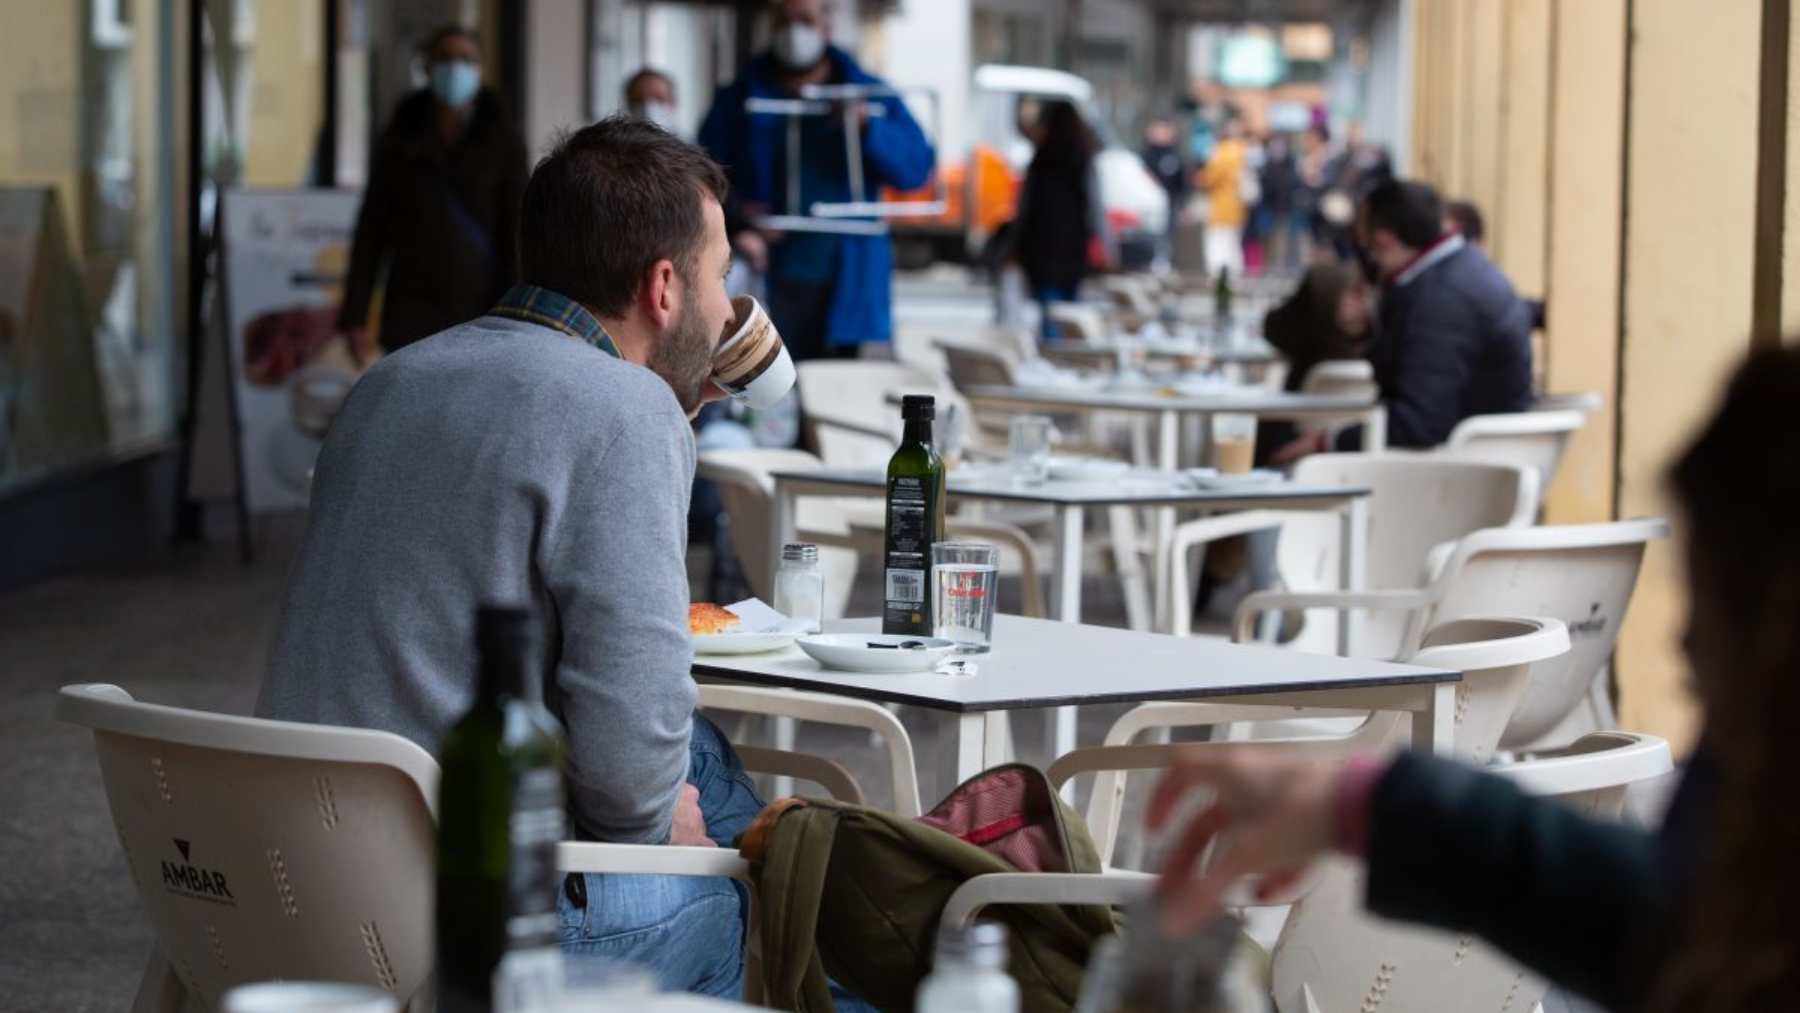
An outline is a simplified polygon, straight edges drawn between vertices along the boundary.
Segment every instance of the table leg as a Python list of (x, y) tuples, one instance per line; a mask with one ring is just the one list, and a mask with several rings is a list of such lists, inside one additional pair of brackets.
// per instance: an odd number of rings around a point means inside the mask
[[(1366, 583), (1366, 560), (1369, 517), (1367, 497), (1354, 497), (1345, 507), (1340, 516), (1340, 583), (1342, 591), (1362, 591)], [(1350, 610), (1341, 610), (1338, 616), (1338, 651), (1341, 656), (1354, 658), (1353, 624)]]
[(983, 770), (1008, 762), (1012, 757), (1008, 724), (1009, 716), (1007, 711), (999, 710), (990, 710), (982, 713), (983, 725), (983, 752), (982, 756)]
[[(955, 775), (955, 784), (960, 784), (985, 769), (987, 739), (988, 735), (987, 713), (960, 713), (957, 717), (957, 739)], [(947, 794), (947, 787), (941, 794)]]
[(1428, 704), (1424, 709), (1412, 712), (1411, 744), (1414, 749), (1443, 756), (1451, 756), (1454, 746), (1454, 724), (1457, 683), (1447, 682), (1432, 684)]
[(1364, 429), (1363, 452), (1378, 452), (1386, 449), (1386, 414), (1384, 405), (1377, 404), (1364, 413)]
[(764, 585), (772, 595), (775, 584), (775, 573), (779, 566), (782, 546), (793, 540), (795, 527), (796, 503), (791, 487), (777, 477), (771, 511), (771, 525), (769, 549), (769, 572), (763, 575)]
[(1146, 579), (1141, 559), (1137, 512), (1129, 506), (1111, 506), (1106, 509), (1116, 569), (1121, 583), (1129, 628), (1141, 632), (1150, 631), (1155, 620), (1151, 592), (1145, 584)]
[[(1148, 626), (1140, 627), (1134, 621), (1131, 625), (1133, 629), (1167, 629), (1167, 611), (1174, 606), (1162, 600), (1161, 590), (1167, 583), (1167, 547), (1172, 542), (1177, 515), (1173, 508), (1158, 508), (1153, 511), (1151, 582), (1156, 593), (1151, 596), (1155, 615), (1150, 615)], [(1165, 410), (1158, 414), (1158, 466), (1164, 473), (1173, 474), (1181, 468), (1178, 437), (1181, 418), (1180, 413)]]
[[(791, 716), (779, 715), (773, 718), (773, 748), (785, 752), (795, 752), (797, 734), (797, 720)], [(793, 795), (794, 785), (792, 778), (784, 775), (775, 778), (772, 785), (774, 798), (784, 798)]]
[(1054, 619), (1065, 622), (1079, 622), (1081, 607), (1081, 578), (1084, 530), (1084, 509), (1078, 505), (1066, 505), (1058, 508), (1056, 519), (1056, 558), (1053, 579), (1053, 599)]

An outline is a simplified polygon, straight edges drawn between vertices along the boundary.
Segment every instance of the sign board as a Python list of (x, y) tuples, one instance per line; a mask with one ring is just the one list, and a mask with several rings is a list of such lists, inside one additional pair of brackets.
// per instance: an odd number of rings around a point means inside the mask
[(222, 208), (225, 307), (233, 394), (238, 417), (245, 496), (252, 513), (306, 507), (313, 467), (332, 409), (356, 377), (356, 370), (335, 324), (359, 200), (356, 193), (331, 190), (230, 190), (225, 193)]

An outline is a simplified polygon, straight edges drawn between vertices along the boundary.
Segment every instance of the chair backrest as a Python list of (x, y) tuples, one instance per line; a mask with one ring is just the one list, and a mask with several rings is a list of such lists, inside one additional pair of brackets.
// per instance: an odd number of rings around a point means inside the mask
[[(1547, 985), (1470, 936), (1414, 927), (1376, 919), (1363, 911), (1364, 872), (1357, 864), (1336, 858), (1323, 864), (1310, 891), (1293, 906), (1271, 958), (1274, 997), (1279, 1013), (1342, 1013), (1379, 1008), (1382, 1013), (1437, 1013), (1441, 1011), (1530, 1011), (1542, 998)], [(1667, 743), (1647, 736), (1604, 733), (1583, 741), (1578, 752), (1494, 768), (1532, 792), (1570, 800), (1586, 811), (1603, 816), (1587, 800), (1597, 795), (1621, 795), (1627, 785), (1672, 770)], [(1553, 920), (1558, 912), (1545, 911), (1543, 917)]]
[(1540, 498), (1546, 494), (1572, 436), (1585, 422), (1586, 414), (1575, 410), (1534, 410), (1514, 413), (1472, 416), (1458, 423), (1438, 452), (1451, 457), (1517, 465), (1533, 469), (1538, 473)]
[[(820, 459), (804, 451), (760, 448), (711, 450), (700, 453), (697, 474), (718, 483), (735, 548), (745, 577), (754, 595), (773, 605), (771, 580), (779, 548), (770, 544), (773, 519), (774, 472), (781, 471), (811, 471), (822, 467)], [(819, 562), (824, 581), (824, 611), (827, 619), (843, 616), (857, 569), (857, 555), (852, 549), (821, 544)], [(800, 500), (795, 511), (795, 527), (798, 532), (847, 533), (840, 506), (836, 501), (808, 498)]]
[(1592, 391), (1557, 394), (1546, 394), (1539, 397), (1532, 406), (1532, 411), (1576, 411), (1588, 414), (1598, 411), (1606, 405), (1603, 393)]
[(274, 979), (358, 982), (385, 989), (406, 1003), (431, 971), (437, 764), (422, 748), (394, 734), (196, 712), (137, 702), (119, 686), (64, 686), (56, 704), (58, 719), (91, 728), (114, 823), (139, 896), (164, 954), (190, 995), (207, 1009), (233, 984)]
[(1610, 657), (1650, 541), (1668, 536), (1668, 523), (1658, 518), (1594, 524), (1484, 530), (1469, 536), (1450, 549), (1439, 580), (1433, 584), (1436, 599), (1418, 623), (1434, 625), (1473, 615), (1539, 615), (1559, 618), (1567, 625), (1572, 645), (1567, 660), (1537, 667), (1500, 743), (1502, 749), (1519, 749), (1538, 743), (1582, 703)]
[[(1529, 525), (1537, 507), (1536, 476), (1518, 467), (1472, 461), (1445, 460), (1424, 454), (1317, 454), (1303, 459), (1294, 470), (1296, 483), (1369, 488), (1366, 586), (1381, 589), (1422, 587), (1427, 582), (1426, 559), (1433, 547), (1487, 528)], [(1319, 591), (1339, 588), (1339, 524), (1335, 515), (1321, 513), (1293, 516), (1284, 522), (1277, 552), (1277, 568), (1283, 584), (1292, 591)], [(1356, 614), (1358, 653), (1391, 657), (1401, 652), (1406, 616), (1392, 613)], [(1293, 647), (1332, 654), (1336, 649), (1335, 631), (1331, 622), (1308, 622)], [(1532, 610), (1484, 609), (1487, 614), (1536, 615)]]
[(993, 348), (958, 342), (940, 341), (936, 344), (944, 355), (950, 379), (957, 389), (965, 391), (975, 386), (988, 385), (1012, 385), (1015, 377), (1014, 363), (1009, 357)]
[[(943, 384), (942, 377), (905, 363), (870, 360), (820, 360), (799, 363), (797, 383), (803, 419), (823, 461), (832, 466), (860, 466), (887, 459), (900, 439), (902, 429), (899, 408), (888, 401), (891, 393), (935, 392)], [(871, 434), (886, 433), (885, 439)]]
[[(1508, 718), (1523, 692), (1532, 666), (1555, 661), (1569, 651), (1569, 637), (1562, 623), (1554, 619), (1489, 617), (1459, 620), (1434, 629), (1426, 638), (1427, 646), (1408, 659), (1410, 663), (1462, 672), (1453, 718), (1453, 754), (1463, 761), (1479, 764), (1489, 761)], [(1056, 787), (1083, 772), (1097, 772), (1085, 819), (1104, 863), (1112, 861), (1121, 819), (1128, 771), (1167, 767), (1184, 746), (1126, 744), (1079, 749), (1059, 757), (1046, 773)], [(1233, 716), (1207, 703), (1153, 703), (1140, 705), (1120, 718), (1105, 738), (1108, 743), (1127, 742), (1142, 731), (1217, 724)], [(1397, 715), (1385, 713), (1370, 716), (1354, 733), (1337, 743), (1347, 750), (1381, 749), (1405, 741)], [(1268, 717), (1271, 708), (1243, 708)]]
[(1373, 367), (1369, 361), (1360, 360), (1326, 360), (1313, 365), (1302, 381), (1302, 392), (1310, 394), (1348, 395), (1372, 398), (1378, 395), (1378, 386), (1374, 378)]
[(1085, 303), (1058, 302), (1050, 304), (1048, 312), (1051, 320), (1056, 324), (1060, 336), (1067, 339), (1094, 342), (1105, 342), (1112, 334), (1105, 314), (1099, 307)]

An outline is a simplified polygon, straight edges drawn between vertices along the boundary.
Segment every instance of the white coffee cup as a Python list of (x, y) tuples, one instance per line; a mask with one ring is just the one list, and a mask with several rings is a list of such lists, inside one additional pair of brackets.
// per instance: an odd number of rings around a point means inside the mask
[(796, 373), (792, 358), (763, 307), (752, 296), (744, 295), (733, 299), (734, 318), (725, 326), (724, 336), (714, 356), (713, 381), (732, 396), (753, 408), (766, 409), (780, 402), (794, 386)]

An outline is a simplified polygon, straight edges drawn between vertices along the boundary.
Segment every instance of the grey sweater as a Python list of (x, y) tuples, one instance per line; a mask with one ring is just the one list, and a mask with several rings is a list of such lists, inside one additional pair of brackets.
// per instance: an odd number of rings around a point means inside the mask
[(695, 693), (686, 620), (686, 515), (696, 457), (691, 430), (670, 388), (655, 374), (547, 327), (487, 315), (385, 357), (359, 381), (331, 428), (317, 462), (308, 529), (292, 574), (258, 713), (267, 717), (390, 730), (432, 750), (472, 702), (476, 675), (473, 624), (479, 603), (530, 601), (546, 616), (545, 700), (566, 726), (571, 753), (570, 808), (579, 829), (597, 840), (664, 843), (686, 770)]

